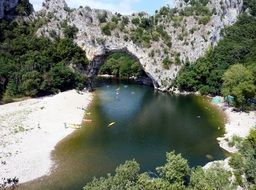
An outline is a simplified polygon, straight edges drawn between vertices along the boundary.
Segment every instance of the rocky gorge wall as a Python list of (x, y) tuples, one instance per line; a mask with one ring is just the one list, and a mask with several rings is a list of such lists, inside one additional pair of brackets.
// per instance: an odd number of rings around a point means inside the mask
[[(181, 15), (192, 5), (181, 0), (175, 0), (176, 7), (175, 12), (172, 17), (158, 14), (152, 16), (142, 13), (126, 16), (115, 14), (105, 10), (92, 9), (89, 7), (81, 7), (77, 9), (70, 9), (64, 0), (46, 0), (43, 5), (43, 9), (35, 15), (39, 19), (48, 18), (47, 22), (38, 30), (37, 34), (47, 36), (51, 38), (58, 36), (63, 37), (63, 30), (62, 25), (65, 21), (68, 25), (77, 27), (78, 32), (74, 40), (85, 52), (87, 57), (91, 62), (84, 72), (90, 77), (96, 76), (98, 68), (104, 63), (105, 56), (112, 52), (127, 52), (138, 60), (147, 74), (153, 81), (155, 88), (165, 91), (170, 90), (175, 79), (183, 64), (187, 62), (193, 62), (203, 55), (221, 39), (221, 30), (227, 26), (231, 25), (236, 22), (238, 16), (241, 12), (243, 7), (243, 0), (210, 0), (206, 6), (212, 14), (209, 18), (194, 14), (192, 15)], [(145, 45), (140, 43), (136, 43), (133, 36), (136, 32), (141, 30), (139, 26), (135, 24), (135, 20), (151, 20), (153, 22), (149, 35), (145, 29), (140, 35), (148, 34), (145, 38), (150, 35), (153, 35), (155, 31), (159, 31), (165, 34), (165, 38), (159, 38), (155, 40), (150, 39), (150, 42)], [(122, 20), (128, 20), (124, 26), (121, 21), (111, 29), (110, 34), (105, 34), (102, 29), (109, 23), (115, 23), (114, 19), (119, 18)], [(169, 60), (167, 67), (163, 64)], [(207, 22), (201, 23), (204, 19), (208, 19)], [(99, 19), (103, 16), (104, 22)], [(170, 41), (166, 44), (166, 38)], [(157, 18), (157, 23), (153, 20)]]
[(0, 19), (4, 17), (6, 13), (7, 12), (14, 8), (18, 5), (18, 1), (20, 0), (0, 0)]

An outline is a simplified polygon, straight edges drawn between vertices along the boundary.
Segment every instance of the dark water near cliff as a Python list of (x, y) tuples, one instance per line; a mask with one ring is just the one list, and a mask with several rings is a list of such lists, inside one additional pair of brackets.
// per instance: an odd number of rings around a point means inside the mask
[[(206, 100), (200, 97), (190, 96), (177, 96), (156, 92), (152, 88), (138, 85), (115, 82), (110, 84), (106, 83), (97, 88), (95, 101), (87, 112), (87, 119), (91, 119), (92, 123), (86, 124), (83, 128), (78, 130), (56, 146), (56, 150), (51, 154), (57, 164), (51, 175), (24, 185), (21, 189), (46, 190), (75, 190), (82, 189), (86, 182), (90, 181), (93, 176), (103, 176), (109, 173), (113, 173), (116, 166), (122, 163), (126, 160), (135, 158), (141, 165), (142, 171), (154, 171), (154, 168), (164, 163), (166, 152), (174, 150), (178, 153), (182, 153), (183, 157), (187, 158), (191, 166), (203, 165), (210, 161), (207, 155), (211, 155), (215, 159), (220, 159), (224, 158), (224, 153), (218, 145), (216, 138), (222, 135), (223, 118), (220, 113), (208, 104)], [(117, 123), (109, 129), (108, 125), (113, 122)]]

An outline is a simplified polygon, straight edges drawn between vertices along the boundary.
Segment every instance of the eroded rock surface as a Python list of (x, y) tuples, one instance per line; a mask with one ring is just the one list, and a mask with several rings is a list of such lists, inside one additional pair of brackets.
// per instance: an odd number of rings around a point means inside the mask
[[(64, 0), (46, 0), (41, 12), (37, 13), (37, 18), (48, 18), (47, 22), (38, 30), (37, 34), (46, 36), (53, 38), (56, 36), (63, 36), (62, 22), (66, 21), (68, 25), (77, 27), (78, 31), (76, 38), (74, 40), (85, 52), (91, 63), (88, 67), (87, 74), (90, 76), (97, 74), (97, 69), (102, 63), (106, 55), (112, 52), (121, 51), (127, 52), (137, 58), (150, 78), (154, 81), (154, 86), (161, 90), (170, 90), (172, 84), (183, 64), (188, 61), (193, 62), (206, 53), (208, 49), (217, 44), (221, 37), (221, 30), (226, 26), (231, 25), (237, 21), (237, 17), (242, 12), (243, 0), (210, 0), (206, 6), (211, 13), (209, 18), (194, 14), (192, 15), (183, 15), (191, 5), (181, 0), (175, 0), (176, 7), (175, 12), (172, 16), (160, 15), (157, 13), (153, 16), (143, 13), (135, 14), (128, 16), (124, 16), (103, 10), (92, 9), (88, 7), (81, 7), (77, 9), (70, 9)], [(157, 34), (157, 28), (162, 27), (164, 32), (166, 32), (170, 38), (170, 42), (166, 43), (166, 40), (160, 37), (158, 40), (150, 40), (149, 44), (138, 43), (134, 42), (133, 32), (139, 29), (133, 20), (137, 18), (150, 20), (155, 28)], [(111, 28), (110, 35), (107, 35), (102, 32), (102, 28), (117, 18), (125, 19), (129, 21), (124, 25), (118, 21), (116, 28)], [(103, 15), (105, 20), (103, 24), (99, 17)], [(154, 28), (150, 28), (150, 36), (154, 32)], [(166, 66), (163, 64), (168, 58), (169, 64)], [(147, 31), (146, 30), (142, 32), (143, 36)], [(157, 22), (153, 19), (157, 19)]]

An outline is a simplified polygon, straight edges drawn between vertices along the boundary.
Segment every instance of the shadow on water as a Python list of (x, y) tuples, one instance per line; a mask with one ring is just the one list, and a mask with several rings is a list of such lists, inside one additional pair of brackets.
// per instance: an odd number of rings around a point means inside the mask
[[(140, 86), (123, 82), (101, 83), (97, 89), (95, 99), (86, 116), (93, 123), (85, 124), (83, 128), (76, 131), (57, 145), (56, 150), (52, 152), (52, 157), (56, 164), (50, 175), (23, 185), (18, 189), (49, 190), (54, 190), (58, 189), (65, 190), (76, 190), (80, 189), (95, 176), (99, 177), (113, 172), (117, 165), (129, 159), (136, 159), (141, 165), (142, 171), (153, 171), (155, 167), (165, 163), (165, 152), (174, 150), (188, 159), (191, 166), (203, 165), (209, 161), (206, 155), (210, 155), (215, 159), (221, 159), (225, 157), (224, 153), (218, 145), (216, 138), (224, 133), (221, 129), (224, 123), (223, 119), (220, 113), (208, 104), (206, 100), (200, 97), (190, 96), (177, 96), (156, 92), (152, 88), (144, 86)], [(107, 127), (111, 122), (117, 122), (111, 127)]]

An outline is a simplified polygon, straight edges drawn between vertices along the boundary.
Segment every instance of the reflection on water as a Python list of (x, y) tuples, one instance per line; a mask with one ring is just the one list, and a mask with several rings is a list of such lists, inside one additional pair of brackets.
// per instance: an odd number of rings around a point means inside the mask
[[(87, 113), (86, 117), (92, 121), (57, 145), (56, 149), (52, 155), (57, 164), (51, 175), (24, 185), (18, 189), (47, 190), (45, 189), (54, 190), (58, 189), (65, 190), (76, 190), (80, 189), (94, 176), (102, 176), (114, 171), (116, 166), (128, 159), (136, 159), (141, 165), (142, 171), (153, 171), (155, 167), (164, 163), (166, 152), (174, 150), (188, 159), (191, 166), (202, 165), (210, 161), (206, 158), (210, 155), (215, 159), (222, 159), (224, 154), (218, 145), (216, 138), (223, 133), (219, 128), (224, 125), (220, 113), (207, 104), (206, 100), (199, 97), (191, 96), (177, 96), (156, 92), (152, 88), (130, 84), (114, 82), (102, 84), (96, 91), (97, 95), (93, 104)], [(110, 122), (114, 125), (109, 127)]]

